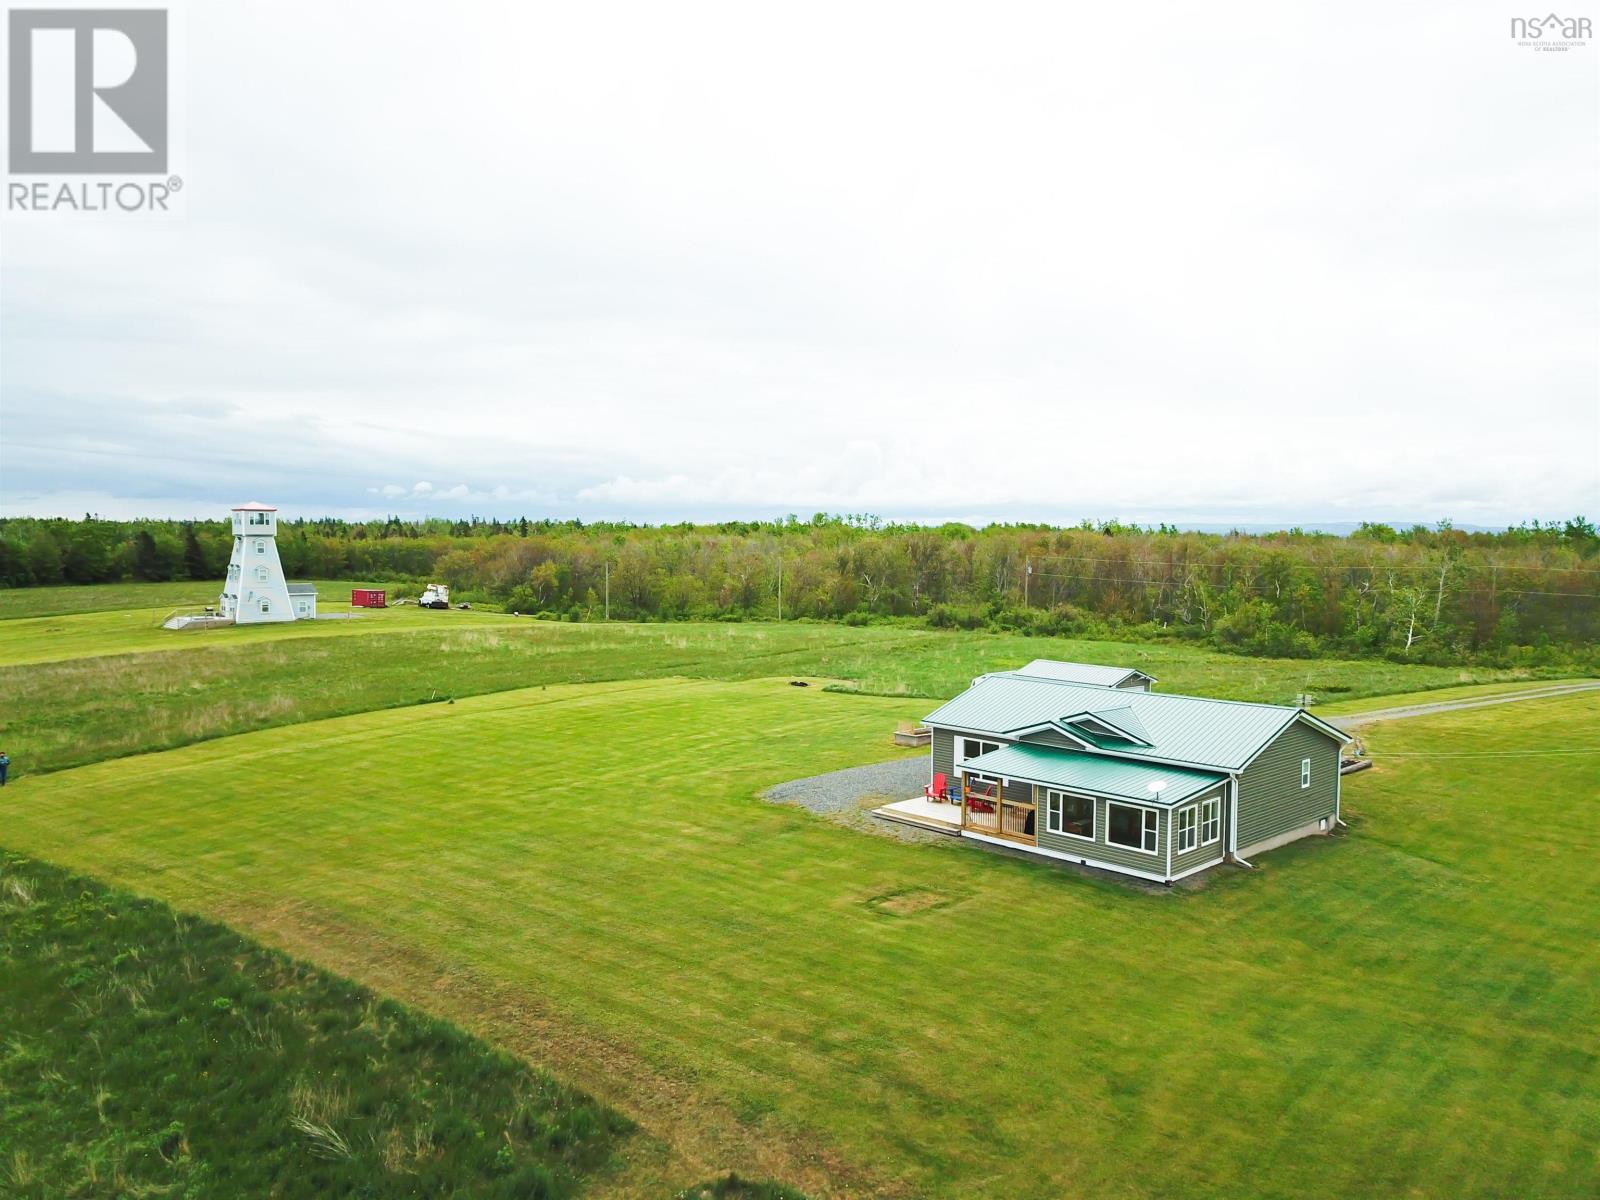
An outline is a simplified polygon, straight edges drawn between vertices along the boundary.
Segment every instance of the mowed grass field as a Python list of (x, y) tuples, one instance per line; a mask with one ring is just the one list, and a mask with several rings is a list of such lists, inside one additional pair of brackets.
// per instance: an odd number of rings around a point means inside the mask
[[(157, 603), (149, 607), (123, 603), (104, 609), (13, 616), (0, 620), (0, 664), (32, 664), (98, 656), (118, 656), (150, 651), (202, 648), (220, 643), (232, 646), (438, 628), (448, 622), (450, 628), (486, 628), (521, 619), (491, 611), (427, 610), (409, 605), (378, 609), (354, 609), (348, 604), (349, 584), (323, 584), (318, 603), (319, 616), (349, 618), (171, 631), (161, 625), (172, 612), (199, 612), (197, 603)], [(176, 585), (120, 585), (105, 603), (143, 599), (138, 589), (148, 587), (167, 589)], [(213, 593), (205, 601), (215, 602)]]
[[(22, 780), (5, 792), (0, 842), (208, 915), (463, 1024), (622, 1109), (645, 1131), (628, 1171), (600, 1186), (617, 1194), (660, 1197), (673, 1181), (730, 1168), (799, 1185), (818, 1196), (1585, 1196), (1600, 1190), (1600, 942), (1595, 935), (1600, 902), (1600, 697), (1585, 695), (1440, 714), (1365, 730), (1377, 767), (1344, 781), (1349, 836), (1302, 843), (1171, 893), (1116, 883), (951, 842), (909, 843), (759, 801), (761, 788), (786, 779), (891, 756), (890, 732), (928, 707), (918, 699), (843, 694), (763, 679), (659, 679), (533, 688), (282, 727)], [(946, 670), (969, 670), (979, 637), (966, 638)]]
[(1270, 702), (1290, 702), (1302, 691), (1327, 699), (1524, 678), (1526, 672), (1431, 667), (1363, 661), (1246, 658), (1181, 644), (1134, 644), (804, 623), (564, 624), (478, 612), (431, 612), (409, 607), (372, 612), (359, 619), (177, 633), (156, 627), (170, 607), (151, 606), (151, 593), (165, 597), (180, 585), (118, 585), (111, 588), (45, 589), (67, 598), (27, 605), (0, 591), (0, 613), (75, 603), (100, 610), (0, 621), (0, 747), (11, 753), (17, 777), (248, 730), (535, 685), (680, 676), (732, 680), (789, 673), (835, 680), (831, 686), (928, 700), (925, 711), (984, 671), (1016, 667), (1036, 657), (1127, 663), (1159, 676), (1164, 690)]

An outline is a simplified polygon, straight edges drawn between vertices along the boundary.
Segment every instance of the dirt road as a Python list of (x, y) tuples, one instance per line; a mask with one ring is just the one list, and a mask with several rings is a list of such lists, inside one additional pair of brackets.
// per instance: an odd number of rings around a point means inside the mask
[(1435, 713), (1516, 702), (1600, 689), (1600, 681), (1582, 681), (1578, 682), (1553, 684), (1546, 688), (1532, 688), (1522, 691), (1468, 697), (1457, 700), (1394, 707), (1325, 718), (1332, 723), (1347, 730), (1382, 721), (1427, 715)]

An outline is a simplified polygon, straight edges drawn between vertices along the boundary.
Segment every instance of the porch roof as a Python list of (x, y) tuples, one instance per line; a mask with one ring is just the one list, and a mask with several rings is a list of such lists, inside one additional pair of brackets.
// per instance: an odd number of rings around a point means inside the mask
[[(1012, 744), (978, 756), (957, 761), (958, 768), (1069, 790), (1081, 790), (1099, 795), (1174, 806), (1223, 782), (1228, 777), (1221, 773), (1147, 763), (1027, 744)], [(1159, 794), (1151, 790), (1150, 784), (1161, 782)]]

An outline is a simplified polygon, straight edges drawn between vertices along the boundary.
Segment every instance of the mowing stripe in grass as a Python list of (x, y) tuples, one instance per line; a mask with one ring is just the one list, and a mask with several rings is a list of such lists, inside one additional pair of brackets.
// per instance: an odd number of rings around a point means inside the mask
[[(884, 755), (886, 732), (918, 702), (835, 695), (774, 682), (663, 682), (516, 693), (280, 729), (30, 780), (10, 792), (6, 839), (260, 930), (284, 946), (313, 949), (521, 1048), (526, 1040), (501, 1005), (523, 996), (550, 1018), (551, 1042), (530, 1052), (608, 1100), (642, 1078), (670, 1081), (693, 1125), (715, 1125), (708, 1144), (664, 1110), (632, 1111), (646, 1126), (731, 1166), (834, 1195), (840, 1171), (868, 1187), (922, 1196), (1579, 1194), (1595, 1185), (1600, 1099), (1588, 1084), (1600, 1055), (1593, 914), (1600, 905), (1597, 765), (1588, 758), (1383, 761), (1381, 754), (1502, 750), (1580, 740), (1600, 719), (1600, 697), (1576, 696), (1443, 714), (1373, 729), (1377, 767), (1345, 782), (1349, 837), (1292, 846), (1190, 892), (1153, 893), (950, 844), (927, 847), (869, 835), (756, 799), (763, 786)], [(911, 886), (953, 897), (951, 904), (906, 918), (882, 914), (870, 900)], [(616, 1046), (615, 1067), (591, 1051)]]

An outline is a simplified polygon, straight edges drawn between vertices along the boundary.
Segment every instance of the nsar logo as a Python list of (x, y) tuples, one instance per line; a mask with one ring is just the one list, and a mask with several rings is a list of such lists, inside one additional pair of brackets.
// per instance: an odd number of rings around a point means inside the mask
[(1562, 17), (1554, 13), (1541, 17), (1515, 17), (1511, 19), (1510, 37), (1520, 44), (1534, 49), (1563, 51), (1583, 46), (1592, 35), (1590, 17)]

